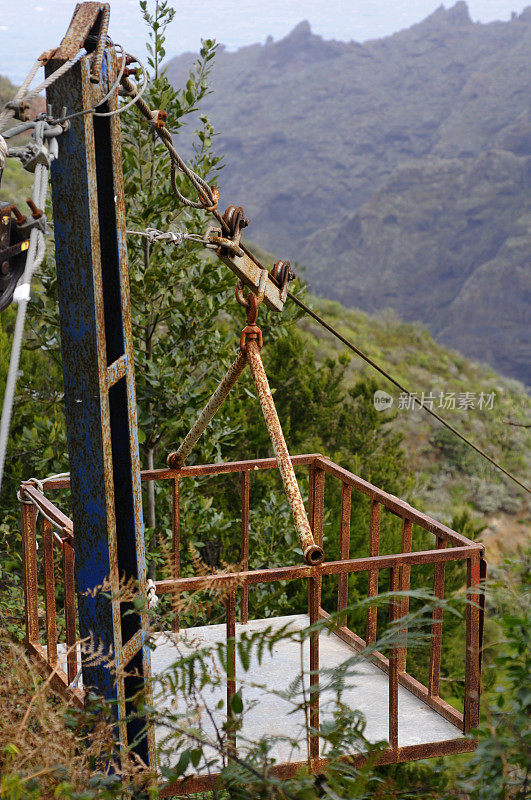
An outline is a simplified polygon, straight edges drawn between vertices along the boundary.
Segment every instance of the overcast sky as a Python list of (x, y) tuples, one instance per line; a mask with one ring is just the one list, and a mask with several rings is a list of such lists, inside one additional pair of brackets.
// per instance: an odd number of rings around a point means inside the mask
[[(435, 0), (296, 0), (173, 0), (177, 15), (169, 30), (167, 48), (169, 57), (191, 50), (196, 51), (201, 37), (215, 38), (233, 50), (245, 45), (264, 41), (269, 34), (276, 40), (285, 36), (300, 20), (309, 19), (314, 32), (327, 38), (363, 41), (388, 35), (423, 19), (441, 3)], [(41, 0), (36, 2), (29, 0), (1, 0), (0, 23), (0, 72), (15, 82), (21, 81), (38, 55), (43, 51), (57, 45), (63, 36), (75, 6), (74, 0)], [(137, 0), (111, 0), (111, 37), (135, 54), (144, 55), (144, 31)], [(476, 21), (486, 22), (509, 19), (512, 11), (520, 12), (530, 3), (517, 0), (471, 0), (468, 4), (472, 18)], [(447, 8), (454, 2), (444, 2)]]

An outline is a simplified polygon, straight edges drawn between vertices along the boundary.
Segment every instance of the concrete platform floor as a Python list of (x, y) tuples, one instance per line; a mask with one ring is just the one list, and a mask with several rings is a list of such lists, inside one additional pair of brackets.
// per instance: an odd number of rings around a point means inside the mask
[[(303, 697), (299, 686), (295, 684), (303, 668), (306, 693), (309, 687), (309, 639), (301, 645), (297, 632), (309, 626), (309, 617), (305, 615), (288, 616), (249, 621), (246, 625), (236, 623), (236, 639), (244, 632), (251, 636), (267, 629), (277, 632), (286, 625), (290, 635), (275, 644), (271, 652), (266, 648), (259, 662), (256, 646), (252, 648), (249, 667), (246, 672), (236, 657), (236, 684), (241, 693), (245, 710), (242, 729), (238, 733), (238, 749), (241, 755), (265, 736), (275, 740), (268, 754), (278, 762), (302, 761), (307, 758), (305, 716), (302, 708), (296, 707)], [(179, 720), (156, 725), (156, 741), (161, 750), (160, 764), (172, 764), (178, 757), (169, 755), (172, 725), (200, 730), (204, 737), (215, 741), (216, 729), (221, 730), (226, 718), (226, 675), (216, 646), (225, 644), (226, 626), (221, 624), (187, 629), (177, 634), (159, 633), (155, 637), (152, 655), (152, 673), (155, 679), (155, 706), (163, 712), (178, 716)], [(320, 634), (320, 667), (323, 683), (329, 682), (333, 671), (351, 661), (345, 669), (342, 701), (348, 708), (361, 712), (366, 719), (365, 738), (371, 742), (388, 741), (388, 676), (327, 629)], [(463, 738), (462, 732), (400, 685), (398, 690), (399, 728), (399, 747)], [(191, 655), (201, 649), (210, 651), (207, 659), (209, 683), (201, 689), (199, 679), (195, 679), (193, 700), (185, 701), (182, 694), (173, 692), (168, 681), (172, 665), (179, 659)], [(322, 689), (320, 696), (320, 725), (331, 719), (336, 705), (336, 695), (332, 687)], [(295, 686), (296, 698), (290, 701), (283, 695), (291, 685)], [(208, 757), (220, 762), (215, 749), (207, 748)], [(326, 755), (326, 743), (322, 743), (322, 755)], [(64, 645), (59, 645), (59, 653), (65, 653)], [(197, 772), (205, 772), (200, 763)]]
[[(241, 688), (245, 710), (242, 729), (238, 734), (238, 748), (243, 752), (263, 737), (284, 737), (273, 744), (270, 754), (278, 762), (300, 761), (306, 758), (305, 716), (303, 710), (294, 707), (302, 698), (299, 686), (297, 701), (292, 703), (282, 695), (301, 673), (301, 645), (296, 636), (278, 641), (270, 652), (266, 648), (260, 664), (254, 647), (248, 668), (245, 672), (237, 657), (236, 664), (237, 689)], [(366, 719), (365, 736), (371, 742), (388, 741), (388, 676), (328, 630), (320, 633), (320, 670), (325, 672), (324, 682), (330, 679), (330, 672), (354, 657), (354, 661), (347, 670), (342, 700), (350, 709), (362, 712)], [(188, 656), (198, 649), (212, 648), (210, 677), (218, 676), (216, 685), (205, 686), (198, 696), (194, 722), (210, 737), (215, 736), (215, 727), (221, 728), (226, 717), (226, 677), (215, 648), (225, 642), (226, 629), (224, 624), (187, 629), (177, 634), (162, 634), (156, 637), (152, 661), (153, 674), (163, 678), (178, 656)], [(463, 737), (461, 731), (430, 708), (403, 687), (399, 687), (399, 747), (449, 740)], [(294, 615), (260, 620), (253, 620), (244, 625), (236, 624), (236, 639), (246, 630), (248, 636), (269, 628), (276, 632), (285, 625), (293, 633), (309, 626), (308, 615)], [(157, 691), (156, 706), (189, 717), (193, 709), (186, 707), (182, 698), (171, 696), (162, 684)], [(325, 688), (320, 695), (320, 724), (331, 719), (335, 706), (335, 693), (332, 688)], [(302, 647), (306, 692), (309, 687), (309, 642), (306, 638)], [(169, 729), (162, 725), (156, 731), (157, 742), (161, 745)], [(326, 755), (326, 743), (322, 743), (322, 754)]]

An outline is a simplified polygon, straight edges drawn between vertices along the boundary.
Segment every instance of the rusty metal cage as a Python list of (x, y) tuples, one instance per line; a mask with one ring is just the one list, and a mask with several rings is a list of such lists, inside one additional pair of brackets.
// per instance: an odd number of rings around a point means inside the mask
[[(170, 481), (172, 497), (172, 577), (155, 581), (157, 595), (171, 594), (175, 605), (179, 593), (225, 587), (226, 617), (224, 637), (230, 642), (248, 622), (249, 587), (256, 584), (299, 579), (307, 580), (308, 606), (307, 625), (330, 616), (321, 605), (322, 578), (337, 576), (337, 611), (341, 612), (348, 607), (348, 575), (366, 572), (369, 598), (377, 598), (379, 591), (408, 592), (412, 567), (433, 564), (433, 595), (444, 599), (446, 564), (458, 562), (466, 563), (466, 637), (463, 714), (439, 696), (443, 625), (443, 606), (434, 606), (429, 647), (429, 678), (426, 686), (407, 672), (407, 635), (399, 646), (391, 646), (387, 656), (369, 647), (368, 660), (387, 676), (387, 747), (379, 757), (379, 763), (394, 763), (473, 750), (477, 742), (463, 735), (478, 725), (483, 621), (483, 595), (479, 586), (487, 573), (483, 547), (318, 454), (292, 456), (293, 467), (309, 471), (308, 516), (316, 544), (323, 545), (325, 478), (339, 482), (341, 502), (339, 541), (339, 559), (312, 566), (302, 564), (249, 570), (249, 528), (250, 474), (278, 467), (274, 458), (143, 471), (142, 481)], [(33, 484), (24, 482), (21, 505), (27, 647), (44, 670), (53, 673), (53, 684), (79, 705), (83, 705), (83, 690), (76, 683), (79, 655), (76, 651), (76, 607), (73, 566), (75, 533), (71, 521)], [(241, 480), (241, 515), (240, 570), (187, 577), (180, 576), (180, 485), (187, 478), (203, 478), (230, 472)], [(449, 735), (431, 742), (428, 729), (422, 743), (401, 745), (399, 719), (399, 690), (413, 696), (435, 715), (450, 724)], [(319, 746), (320, 697), (319, 693), (320, 633), (311, 633), (309, 644), (309, 679), (313, 688), (310, 712), (310, 767), (316, 773), (327, 765)], [(351, 497), (353, 490), (369, 498), (370, 516), (366, 554), (350, 558)], [(350, 630), (342, 616), (332, 632), (350, 651), (362, 652), (376, 641), (378, 610), (377, 604), (367, 606), (364, 637)], [(401, 520), (401, 552), (380, 555), (381, 513), (390, 513)], [(57, 647), (55, 544), (61, 549), (65, 640)], [(216, 776), (196, 774), (162, 790), (171, 795), (207, 790)], [(434, 549), (414, 550), (413, 525), (433, 536)], [(234, 649), (231, 669), (227, 670), (226, 690), (227, 708), (238, 687)], [(408, 613), (408, 599), (402, 594), (389, 606), (389, 618), (396, 621)], [(279, 762), (271, 770), (279, 776), (292, 776), (306, 761), (299, 760)], [(69, 487), (69, 479), (60, 477), (46, 482), (46, 492)], [(44, 598), (46, 621), (42, 633), (39, 629), (39, 592)], [(42, 538), (42, 578), (38, 576), (37, 537)], [(173, 614), (173, 635), (179, 635), (179, 615)], [(237, 593), (240, 597), (240, 625), (236, 624)], [(42, 511), (41, 531), (37, 532), (37, 509)], [(363, 762), (363, 752), (352, 755), (354, 763)]]

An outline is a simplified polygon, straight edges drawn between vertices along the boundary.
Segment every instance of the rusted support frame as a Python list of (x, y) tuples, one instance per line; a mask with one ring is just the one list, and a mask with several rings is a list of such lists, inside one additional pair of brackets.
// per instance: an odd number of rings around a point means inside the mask
[(229, 729), (228, 735), (229, 747), (232, 751), (236, 752), (236, 733), (231, 723), (233, 715), (233, 700), (236, 690), (236, 593), (234, 589), (227, 593), (226, 602), (226, 655), (227, 687), (227, 722)]
[(484, 557), (484, 551), (482, 551), (480, 562), (480, 586), (481, 590), (479, 596), (479, 648), (480, 646), (479, 655), (479, 667), (480, 681), (481, 679), (482, 662), (483, 650), (484, 617), (485, 615), (485, 585), (487, 578), (487, 562)]
[[(264, 458), (262, 459), (252, 459), (239, 461), (185, 466), (177, 471), (169, 468), (161, 469), (147, 469), (141, 471), (141, 478), (143, 482), (150, 480), (171, 480), (177, 475), (181, 477), (205, 477), (225, 473), (232, 473), (250, 470), (266, 470), (279, 468), (275, 458)], [(293, 466), (304, 466), (311, 465), (318, 458), (322, 458), (321, 454), (302, 454), (290, 456)], [(70, 477), (54, 478), (46, 482), (47, 490), (65, 489), (70, 487)]]
[[(405, 746), (397, 750), (387, 749), (380, 753), (372, 766), (409, 762), (415, 760), (453, 755), (474, 751), (477, 746), (477, 740), (460, 737), (438, 742)], [(161, 785), (159, 797), (188, 797), (192, 794), (212, 790), (220, 776), (220, 772), (215, 774), (190, 776), (170, 784)], [(304, 771), (308, 766), (307, 762), (285, 762), (280, 764), (275, 764), (268, 767), (268, 774), (284, 780), (291, 778)], [(360, 768), (367, 762), (368, 756), (364, 753), (348, 754), (340, 759), (351, 767)], [(325, 772), (331, 763), (328, 758), (320, 758), (312, 764), (312, 773)]]
[[(463, 725), (463, 715), (448, 703), (437, 697), (431, 697), (426, 687), (406, 672), (398, 672), (398, 683), (420, 699), (427, 705), (462, 731)], [(362, 653), (366, 650), (367, 645), (363, 639), (346, 627), (335, 627), (332, 632), (357, 652)], [(375, 666), (388, 675), (389, 671), (389, 659), (377, 650), (372, 650), (366, 655)], [(320, 618), (329, 619), (330, 615), (320, 608)]]
[(31, 483), (22, 482), (20, 488), (22, 498), (26, 497), (34, 503), (34, 505), (53, 521), (60, 530), (62, 539), (66, 539), (72, 542), (73, 532), (73, 524), (71, 520)]
[(46, 622), (46, 631), (47, 659), (49, 664), (53, 666), (57, 663), (57, 633), (56, 614), (55, 591), (54, 556), (53, 547), (53, 531), (51, 523), (44, 517), (42, 523), (44, 575)]
[(217, 412), (233, 387), (246, 366), (247, 360), (245, 353), (240, 351), (237, 357), (221, 381), (177, 451), (170, 453), (167, 458), (168, 466), (173, 469), (180, 469), (210, 422)]
[[(377, 501), (371, 498), (370, 515), (369, 552), (369, 557), (374, 557), (379, 556), (380, 540), (381, 504)], [(366, 622), (366, 638), (367, 644), (371, 644), (376, 641), (377, 633), (377, 616), (378, 610), (376, 604), (371, 606), (367, 609)], [(377, 569), (369, 570), (368, 579), (368, 597), (371, 598), (378, 596), (378, 582), (379, 578)]]
[[(310, 527), (299, 488), (273, 400), (267, 378), (256, 342), (250, 339), (246, 347), (247, 356), (270, 438), (272, 442), (282, 480), (302, 549), (304, 558), (308, 564), (315, 565), (323, 562), (324, 556), (322, 545), (315, 540)], [(314, 528), (316, 525), (315, 516), (316, 512), (314, 507)]]
[(207, 589), (213, 584), (218, 588), (227, 583), (234, 582), (240, 585), (310, 577), (311, 576), (337, 575), (346, 572), (361, 572), (374, 569), (378, 570), (401, 566), (403, 564), (415, 565), (435, 563), (439, 561), (455, 561), (464, 560), (479, 552), (481, 547), (473, 544), (467, 547), (452, 548), (445, 551), (417, 551), (407, 554), (400, 554), (327, 562), (314, 567), (303, 565), (261, 569), (244, 572), (218, 573), (204, 576), (182, 577), (177, 580), (167, 579), (155, 582), (157, 594), (161, 595), (178, 589), (182, 591), (194, 591), (200, 589)]
[[(340, 559), (348, 559), (350, 554), (350, 533), (351, 511), (351, 487), (343, 483), (341, 487), (340, 531)], [(338, 580), (338, 612), (344, 611), (348, 605), (348, 574), (344, 573), (339, 575)], [(341, 625), (346, 625), (347, 621), (346, 613), (341, 618)]]
[(364, 494), (379, 502), (392, 513), (401, 518), (406, 517), (416, 524), (434, 535), (438, 535), (455, 546), (470, 544), (470, 540), (428, 516), (416, 510), (406, 502), (378, 488), (322, 456), (318, 456), (315, 461), (316, 466), (323, 468), (325, 472), (352, 486)]
[(69, 703), (79, 708), (83, 708), (85, 693), (83, 689), (76, 688), (69, 686), (67, 675), (60, 667), (58, 663), (54, 665), (49, 664), (47, 660), (47, 653), (45, 648), (36, 642), (28, 643), (27, 648), (29, 655), (33, 657), (36, 667), (43, 676), (48, 679), (52, 688)]
[[(410, 519), (404, 517), (402, 525), (401, 552), (406, 553), (411, 552), (412, 546), (412, 523)], [(403, 627), (400, 631), (400, 635), (403, 640), (403, 645), (399, 648), (398, 655), (398, 670), (402, 672), (406, 671), (407, 653), (407, 627)], [(404, 565), (400, 568), (399, 585), (400, 592), (408, 592), (410, 588), (411, 565)], [(409, 609), (409, 596), (404, 596), (401, 600), (399, 608), (399, 617), (407, 616)]]
[[(438, 605), (433, 609), (432, 619), (428, 689), (430, 696), (435, 697), (439, 696), (440, 672), (442, 641), (443, 617), (443, 609), (442, 605)], [(435, 597), (441, 602), (444, 598), (445, 570), (445, 563), (434, 563), (434, 585), (433, 592)], [(437, 550), (446, 547), (446, 543), (439, 537), (437, 539)]]
[[(241, 501), (242, 505), (241, 520), (241, 540), (240, 561), (242, 570), (247, 571), (249, 567), (249, 506), (250, 478), (249, 471), (241, 472)], [(249, 593), (248, 584), (241, 587), (241, 598), (240, 617), (241, 623), (246, 624), (248, 621), (248, 597)]]
[[(314, 512), (313, 508), (314, 502), (315, 480), (315, 465), (313, 461), (309, 464), (308, 477), (309, 480), (308, 485), (308, 519), (310, 527), (313, 533), (314, 527)], [(293, 457), (292, 459), (292, 464), (294, 465)]]
[(74, 552), (72, 547), (66, 542), (62, 552), (63, 560), (63, 573), (64, 587), (65, 609), (66, 642), (67, 650), (67, 675), (69, 684), (73, 681), (77, 673), (77, 651), (75, 591), (74, 576)]
[[(178, 579), (180, 572), (180, 485), (179, 478), (174, 478), (172, 482), (172, 578)], [(178, 592), (174, 592), (172, 599), (172, 633), (178, 633), (180, 625)]]
[[(319, 746), (320, 742), (319, 735), (319, 631), (315, 631), (310, 634), (310, 712), (309, 716), (310, 728), (309, 737), (311, 762), (319, 758)], [(319, 620), (319, 616), (321, 592), (321, 577), (311, 577), (308, 582), (308, 601), (310, 624), (312, 625)]]
[(22, 544), (24, 597), (26, 636), (26, 644), (38, 642), (38, 609), (37, 586), (37, 553), (36, 530), (36, 509), (34, 505), (21, 501), (21, 522)]
[[(389, 745), (394, 750), (398, 750), (398, 684), (399, 662), (399, 647), (395, 644), (391, 644), (389, 658), (389, 670), (388, 674), (389, 680)], [(389, 570), (389, 592), (397, 592), (399, 588), (399, 567), (394, 567)], [(400, 602), (396, 599), (392, 599), (389, 610), (390, 622), (393, 622), (399, 618), (400, 612)]]
[(467, 560), (467, 598), (466, 621), (466, 662), (464, 716), (464, 733), (468, 732), (479, 724), (480, 669), (480, 622), (479, 589), (481, 576), (480, 569), (480, 553), (477, 552)]

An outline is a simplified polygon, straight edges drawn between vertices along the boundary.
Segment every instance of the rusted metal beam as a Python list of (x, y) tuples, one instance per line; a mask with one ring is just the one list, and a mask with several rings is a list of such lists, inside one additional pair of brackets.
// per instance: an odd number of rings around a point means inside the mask
[(75, 594), (74, 571), (74, 552), (72, 547), (68, 544), (63, 547), (62, 554), (62, 558), (64, 590), (65, 610), (66, 645), (67, 647), (67, 674), (69, 683), (73, 681), (77, 672), (77, 652), (76, 645), (77, 641), (76, 628), (76, 611)]
[(52, 520), (56, 523), (57, 527), (61, 528), (62, 537), (72, 543), (73, 528), (73, 524), (71, 520), (44, 495), (37, 488), (33, 483), (27, 482), (22, 482), (20, 488), (22, 498), (26, 496), (31, 499), (38, 508)]
[(110, 5), (107, 3), (93, 2), (83, 2), (77, 4), (66, 34), (54, 54), (54, 59), (61, 60), (70, 60), (74, 58), (84, 46), (89, 34), (93, 32), (97, 28), (97, 24), (102, 18), (103, 13), (110, 10)]
[[(401, 553), (410, 552), (412, 548), (412, 523), (410, 519), (404, 518), (402, 525)], [(404, 640), (404, 644), (398, 649), (398, 670), (402, 672), (406, 670), (407, 656), (407, 626), (400, 629), (400, 635)], [(400, 592), (409, 592), (410, 587), (411, 565), (405, 565), (400, 568), (399, 583)], [(409, 610), (409, 596), (404, 596), (401, 600), (398, 611), (400, 617), (407, 615)]]
[[(255, 292), (259, 291), (262, 268), (258, 266), (246, 252), (242, 251), (240, 255), (232, 255), (222, 248), (218, 248), (217, 255), (237, 276), (245, 285)], [(284, 306), (287, 295), (287, 284), (285, 293), (268, 277), (264, 290), (264, 301), (268, 308), (274, 311), (278, 312), (282, 311)]]
[[(172, 484), (172, 578), (177, 579), (180, 574), (180, 483), (179, 478), (174, 478)], [(172, 599), (172, 633), (178, 633), (180, 626), (180, 619), (179, 610), (178, 593), (175, 592)]]
[[(251, 340), (247, 343), (246, 351), (247, 357), (268, 431), (275, 453), (284, 488), (289, 504), (303, 553), (304, 558), (308, 564), (320, 564), (324, 557), (322, 545), (315, 540), (310, 527), (299, 488), (273, 400), (257, 343)], [(314, 507), (314, 526), (316, 512)]]
[(479, 589), (481, 578), (481, 569), (480, 564), (482, 551), (472, 554), (467, 563), (467, 598), (466, 621), (466, 662), (465, 685), (464, 722), (464, 732), (466, 733), (477, 726), (479, 722), (480, 667), (480, 622)]
[(227, 720), (229, 727), (229, 732), (228, 737), (230, 750), (235, 753), (237, 744), (235, 730), (231, 730), (231, 721), (233, 717), (233, 712), (232, 705), (234, 696), (236, 692), (236, 593), (234, 589), (227, 593), (226, 602), (226, 644), (227, 688), (226, 696), (227, 708)]
[[(369, 547), (369, 557), (374, 557), (379, 555), (380, 543), (380, 530), (381, 506), (378, 501), (371, 499), (370, 514)], [(372, 643), (376, 640), (377, 632), (377, 617), (378, 609), (376, 604), (371, 606), (367, 609), (366, 622), (366, 637), (367, 643)], [(372, 598), (378, 596), (378, 570), (370, 570), (368, 577), (368, 597)]]
[[(247, 571), (249, 567), (249, 504), (250, 482), (249, 471), (241, 472), (241, 503), (242, 507), (241, 516), (241, 536), (240, 561), (243, 571)], [(246, 624), (248, 620), (248, 597), (249, 593), (248, 586), (246, 585), (241, 587), (241, 603), (240, 618), (242, 624)]]
[(44, 574), (45, 605), (46, 617), (46, 631), (47, 657), (48, 661), (52, 666), (56, 664), (57, 660), (57, 635), (56, 612), (55, 589), (54, 550), (53, 549), (53, 531), (51, 523), (44, 517), (42, 523)]
[[(71, 117), (68, 130), (59, 138), (59, 157), (52, 163), (52, 189), (65, 402), (75, 535), (75, 566), (80, 636), (93, 640), (120, 663), (122, 648), (141, 628), (147, 629), (147, 612), (131, 613), (131, 606), (119, 601), (124, 581), (137, 584), (140, 597), (147, 598), (138, 443), (121, 146), (119, 114), (107, 118), (86, 114)], [(116, 680), (111, 664), (83, 659), (83, 682), (115, 702), (122, 742), (135, 742), (136, 753), (148, 764), (154, 745), (154, 733), (145, 734), (145, 718), (140, 714), (127, 718), (130, 699), (144, 689), (149, 706), (150, 680), (150, 650), (147, 644), (131, 662), (129, 676), (119, 667)], [(115, 50), (105, 39), (100, 82), (93, 83), (92, 58), (84, 55), (47, 90), (47, 100), (55, 114), (78, 112), (93, 107), (94, 101), (116, 85), (117, 67)], [(45, 68), (49, 77), (79, 48), (88, 32), (96, 34), (94, 50), (108, 20), (108, 4), (80, 5), (62, 46)], [(114, 112), (118, 107), (118, 93), (116, 89), (101, 110)], [(71, 549), (65, 544), (66, 570), (70, 570)], [(69, 639), (75, 638), (75, 629), (71, 621)], [(99, 27), (87, 31), (91, 18)], [(101, 590), (110, 581), (111, 593)], [(74, 605), (69, 592), (68, 605)]]
[[(263, 459), (253, 459), (231, 462), (185, 466), (179, 470), (165, 469), (141, 470), (141, 478), (143, 482), (151, 480), (170, 480), (176, 477), (206, 477), (213, 475), (247, 471), (251, 470), (256, 471), (268, 470), (278, 468), (278, 464), (275, 458), (265, 458)], [(294, 467), (299, 466), (310, 465), (318, 458), (323, 457), (319, 454), (306, 454), (304, 455), (291, 455), (290, 459)], [(50, 479), (46, 483), (46, 490), (66, 489), (70, 487), (70, 479), (66, 477)]]
[[(397, 645), (392, 643), (390, 647), (388, 674), (389, 680), (389, 745), (394, 750), (398, 750), (398, 738), (399, 734), (398, 717), (398, 693), (399, 651)], [(399, 588), (399, 567), (392, 567), (389, 571), (389, 593), (397, 592)], [(389, 608), (390, 622), (394, 622), (398, 619), (400, 611), (400, 602), (396, 599), (392, 599)]]
[[(406, 762), (428, 758), (433, 758), (460, 754), (474, 751), (477, 746), (477, 740), (460, 737), (460, 738), (425, 744), (405, 746), (396, 750), (388, 749), (379, 754), (375, 761), (371, 755), (371, 765), (376, 766)], [(198, 792), (207, 792), (216, 787), (216, 783), (220, 776), (220, 772), (208, 775), (190, 776), (170, 784), (165, 784), (160, 787), (159, 793), (160, 797), (185, 797)], [(290, 779), (308, 767), (307, 762), (302, 761), (271, 765), (268, 769), (268, 774), (281, 779)], [(344, 763), (356, 768), (362, 767), (370, 757), (362, 752), (341, 757)], [(312, 773), (318, 773), (325, 772), (331, 762), (325, 758), (319, 758), (312, 763)]]
[[(440, 672), (442, 643), (443, 609), (442, 605), (434, 608), (432, 615), (432, 622), (430, 648), (430, 660), (428, 686), (430, 696), (438, 697), (439, 693)], [(434, 563), (434, 587), (433, 591), (434, 595), (438, 600), (442, 601), (444, 597), (445, 571), (445, 563)], [(437, 543), (437, 549), (443, 549), (447, 544), (438, 536)]]
[[(310, 728), (309, 737), (311, 761), (319, 758), (320, 743), (319, 728), (319, 721), (320, 717), (319, 710), (319, 631), (313, 631), (310, 635), (310, 712), (309, 716)], [(311, 577), (308, 582), (308, 601), (310, 625), (315, 624), (319, 619), (319, 615), (321, 592), (321, 577)]]
[(69, 686), (67, 675), (57, 664), (52, 665), (48, 663), (46, 650), (43, 646), (35, 642), (31, 642), (27, 644), (27, 651), (31, 655), (38, 670), (44, 677), (48, 679), (52, 688), (69, 703), (79, 708), (83, 708), (85, 693), (83, 690)]
[(240, 351), (237, 357), (219, 384), (177, 451), (170, 453), (167, 458), (168, 467), (179, 470), (183, 465), (195, 445), (212, 419), (219, 409), (245, 368), (247, 361), (245, 353)]
[[(424, 702), (431, 708), (462, 731), (463, 725), (463, 715), (448, 703), (440, 698), (430, 696), (427, 688), (407, 672), (402, 673), (398, 672), (398, 683)], [(362, 638), (346, 627), (333, 627), (334, 634), (360, 654), (366, 650), (367, 644)], [(376, 666), (387, 675), (389, 671), (389, 659), (378, 651), (372, 649), (364, 655)], [(329, 619), (330, 615), (321, 608), (319, 614), (321, 619)]]
[[(348, 559), (350, 554), (350, 533), (351, 511), (351, 488), (349, 485), (342, 483), (341, 488), (340, 529), (340, 549), (339, 556), (341, 560)], [(348, 607), (348, 574), (340, 574), (338, 578), (338, 612), (343, 611)], [(346, 613), (343, 619), (343, 624), (347, 624)]]
[(221, 587), (225, 584), (250, 585), (258, 583), (348, 573), (361, 572), (376, 569), (387, 569), (405, 564), (412, 565), (436, 563), (440, 561), (454, 561), (464, 560), (479, 552), (481, 546), (473, 544), (467, 547), (452, 548), (446, 551), (417, 551), (407, 554), (401, 554), (328, 562), (312, 567), (304, 565), (273, 568), (227, 573), (216, 573), (204, 576), (183, 577), (177, 580), (167, 579), (155, 582), (157, 594), (161, 595), (175, 590), (188, 591), (200, 589), (207, 589), (211, 586)]
[(440, 536), (454, 545), (468, 544), (470, 540), (439, 522), (416, 510), (407, 503), (367, 482), (345, 469), (335, 464), (328, 459), (322, 456), (316, 459), (316, 465), (322, 467), (328, 474), (333, 475), (342, 481), (351, 485), (371, 498), (378, 501), (389, 511), (402, 518), (406, 517), (429, 532)]
[(25, 616), (26, 644), (38, 642), (38, 613), (37, 590), (37, 555), (36, 532), (36, 506), (21, 501), (21, 523), (22, 545), (23, 573), (24, 598)]

